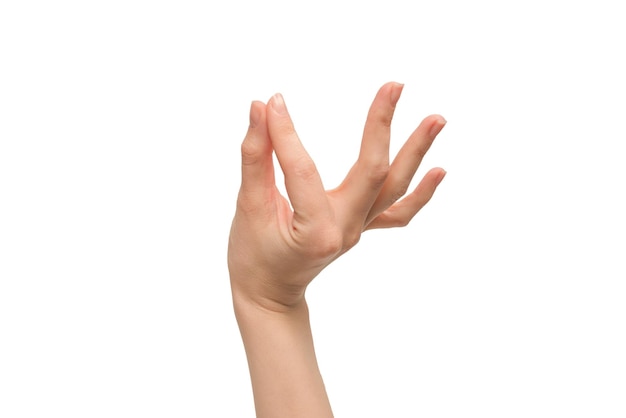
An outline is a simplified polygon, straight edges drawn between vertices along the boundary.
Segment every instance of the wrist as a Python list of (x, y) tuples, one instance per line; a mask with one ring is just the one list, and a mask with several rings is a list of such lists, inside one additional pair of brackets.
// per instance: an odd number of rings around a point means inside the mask
[(231, 276), (231, 290), (233, 302), (233, 306), (236, 312), (242, 310), (253, 310), (264, 311), (270, 313), (286, 314), (297, 311), (306, 306), (305, 293), (306, 288), (276, 284), (269, 280), (256, 279), (252, 280), (238, 279)]

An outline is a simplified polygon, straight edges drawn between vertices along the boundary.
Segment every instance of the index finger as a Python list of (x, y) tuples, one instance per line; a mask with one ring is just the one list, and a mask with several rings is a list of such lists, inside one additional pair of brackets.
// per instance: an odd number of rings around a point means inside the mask
[(321, 178), (313, 161), (302, 144), (296, 132), (291, 118), (285, 105), (282, 95), (276, 94), (269, 101), (267, 114), (268, 132), (279, 163), (284, 174), (287, 193), (294, 211), (294, 217), (303, 222), (330, 216), (330, 208)]

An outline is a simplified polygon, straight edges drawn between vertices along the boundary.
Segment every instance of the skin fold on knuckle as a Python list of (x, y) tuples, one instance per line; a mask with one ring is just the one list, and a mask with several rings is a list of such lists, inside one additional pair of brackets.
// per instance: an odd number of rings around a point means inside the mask
[(390, 108), (379, 108), (377, 107), (370, 112), (369, 116), (369, 120), (375, 124), (381, 126), (385, 128), (390, 128), (392, 123), (393, 115), (393, 108), (389, 107)]
[(373, 189), (377, 189), (383, 186), (390, 172), (390, 168), (387, 161), (382, 162), (378, 162), (369, 165), (366, 173), (369, 184), (371, 185)]
[(253, 165), (260, 161), (263, 155), (264, 148), (250, 139), (246, 139), (241, 145), (241, 159), (243, 165)]
[(404, 227), (408, 225), (413, 217), (408, 214), (403, 214), (391, 212), (391, 213), (386, 214), (385, 219), (385, 224), (389, 227)]
[(402, 225), (396, 225), (396, 222), (393, 222), (387, 212), (383, 212), (372, 220), (366, 225), (365, 230), (370, 230), (388, 228), (393, 228)]
[(424, 159), (429, 149), (432, 142), (433, 141), (430, 141), (426, 144), (420, 144), (422, 145), (415, 148), (413, 155), (414, 153), (414, 158), (418, 161), (420, 161)]
[(253, 217), (260, 212), (260, 209), (252, 199), (244, 195), (240, 195), (237, 201), (237, 211), (244, 215), (248, 216), (248, 217), (252, 216)]
[(398, 174), (394, 175), (392, 170), (388, 176), (383, 193), (388, 193), (388, 198), (387, 196), (386, 203), (390, 206), (397, 201), (403, 197), (407, 193), (411, 180), (397, 175)]
[(390, 207), (402, 198), (406, 193), (406, 189), (401, 189), (403, 190), (395, 190), (388, 198), (384, 203), (388, 209)]
[(306, 155), (302, 155), (290, 162), (290, 170), (295, 178), (308, 182), (316, 178), (317, 176), (317, 169), (313, 161)]
[(262, 196), (262, 192), (255, 190), (249, 191), (242, 189), (239, 194), (236, 203), (236, 216), (243, 216), (243, 219), (253, 220), (257, 222), (267, 222), (274, 217), (274, 209), (269, 200)]
[(281, 137), (288, 138), (292, 137), (297, 135), (294, 125), (290, 118), (284, 117), (276, 120), (274, 125), (275, 129), (275, 133)]

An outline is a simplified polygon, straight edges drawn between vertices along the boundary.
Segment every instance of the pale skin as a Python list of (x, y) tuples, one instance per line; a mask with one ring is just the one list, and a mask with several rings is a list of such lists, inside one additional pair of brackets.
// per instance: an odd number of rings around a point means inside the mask
[[(257, 418), (334, 417), (316, 359), (305, 294), (307, 286), (327, 265), (358, 243), (362, 232), (370, 229), (406, 226), (431, 198), (446, 173), (442, 168), (433, 168), (426, 173), (415, 189), (407, 194), (407, 190), (425, 154), (447, 121), (440, 115), (427, 116), (409, 137), (391, 163), (389, 158), (390, 128), (395, 107), (403, 88), (402, 84), (388, 82), (379, 89), (368, 112), (358, 158), (341, 184), (332, 190), (325, 190), (315, 165), (300, 141), (281, 95), (275, 94), (267, 103), (253, 102), (250, 111), (250, 125), (242, 145), (242, 180), (229, 239), (228, 260), (234, 308), (247, 356)], [(287, 197), (282, 196), (275, 183), (273, 152), (284, 174)]]

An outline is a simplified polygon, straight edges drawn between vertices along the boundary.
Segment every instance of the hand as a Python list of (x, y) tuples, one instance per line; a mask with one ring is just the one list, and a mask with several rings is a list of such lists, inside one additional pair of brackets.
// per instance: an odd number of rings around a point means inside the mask
[[(390, 82), (380, 88), (370, 108), (364, 130), (359, 156), (342, 183), (335, 189), (326, 191), (314, 163), (299, 140), (281, 94), (274, 95), (267, 104), (252, 102), (250, 113), (250, 125), (242, 146), (242, 181), (229, 240), (228, 261), (234, 298), (245, 300), (270, 310), (288, 310), (302, 303), (306, 287), (322, 269), (357, 243), (363, 231), (370, 229), (405, 226), (430, 199), (446, 173), (442, 168), (431, 169), (412, 192), (405, 196), (408, 187), (427, 150), (446, 122), (439, 114), (426, 117), (408, 139), (390, 165), (389, 160), (390, 127), (395, 107), (403, 88), (401, 84)], [(275, 184), (272, 152), (276, 155), (284, 175), (288, 200), (280, 194)]]

